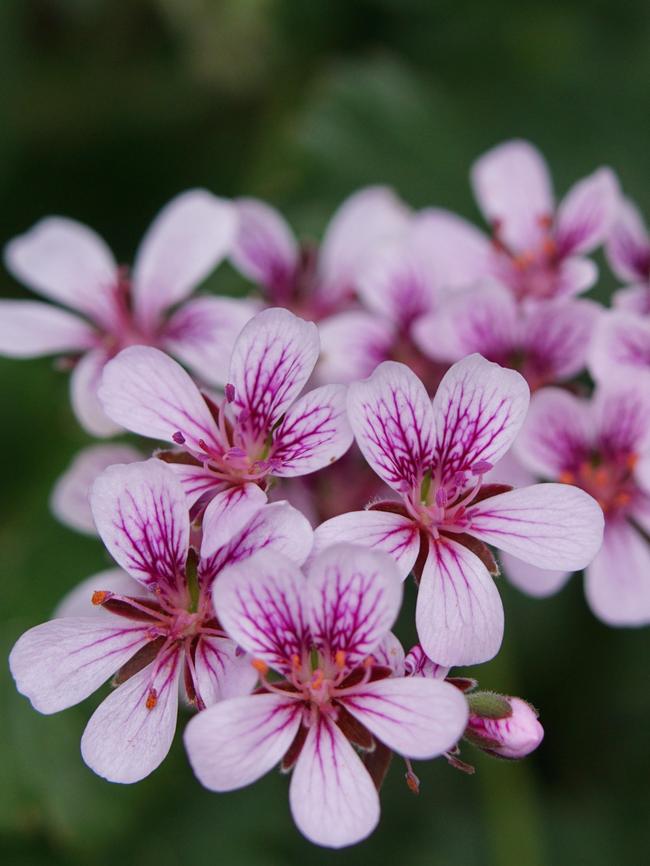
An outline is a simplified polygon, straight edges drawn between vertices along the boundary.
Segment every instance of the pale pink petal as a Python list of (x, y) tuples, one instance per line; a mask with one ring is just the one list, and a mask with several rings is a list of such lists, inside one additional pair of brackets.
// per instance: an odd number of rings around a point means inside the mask
[(81, 753), (86, 764), (96, 773), (109, 781), (128, 784), (140, 781), (156, 769), (168, 754), (175, 733), (178, 709), (179, 677), (182, 666), (182, 654), (173, 646), (167, 653), (130, 678), (107, 697), (92, 715), (84, 731), (81, 742)]
[(492, 250), (491, 244), (484, 234), (466, 220), (446, 210), (434, 208), (427, 208), (417, 214), (413, 221), (412, 232), (414, 244), (427, 255), (436, 290), (467, 288), (489, 275)]
[(496, 464), (510, 448), (525, 418), (529, 403), (529, 387), (521, 375), (515, 371), (502, 368), (477, 354), (473, 354), (454, 364), (442, 379), (433, 401), (437, 457), (435, 462), (442, 467), (443, 480), (452, 479), (457, 472), (468, 472), (478, 463)]
[(614, 292), (611, 299), (613, 308), (639, 314), (644, 316), (650, 314), (650, 284), (643, 284), (641, 285), (633, 285), (623, 289)]
[(243, 198), (235, 201), (239, 222), (238, 229), (230, 256), (235, 267), (253, 282), (269, 289), (273, 295), (288, 293), (295, 278), (299, 255), (298, 245), (292, 231), (280, 213), (275, 209), (262, 201), (250, 198)]
[(44, 714), (54, 713), (78, 703), (94, 692), (141, 648), (151, 640), (149, 625), (134, 625), (128, 622), (107, 624), (105, 620), (93, 617), (80, 617), (75, 616), (54, 619), (34, 627), (21, 636), (12, 649), (9, 659), (10, 668), (19, 692), (29, 698), (35, 709)]
[(409, 651), (404, 660), (404, 675), (423, 677), (439, 680), (446, 679), (450, 671), (450, 667), (441, 665), (435, 662), (428, 657), (422, 648), (420, 644), (415, 644)]
[(88, 315), (93, 320), (106, 326), (115, 320), (113, 293), (118, 276), (116, 263), (107, 245), (94, 231), (79, 222), (61, 217), (50, 217), (37, 222), (28, 232), (13, 239), (5, 247), (4, 256), (7, 269), (20, 281), (41, 294)]
[(153, 328), (164, 310), (187, 297), (229, 252), (234, 239), (237, 223), (235, 208), (230, 202), (216, 197), (205, 190), (195, 189), (179, 194), (161, 210), (145, 234), (135, 258), (133, 273), (133, 294), (135, 315), (143, 328)]
[(468, 531), (474, 536), (531, 564), (550, 570), (567, 571), (582, 569), (593, 559), (602, 544), (603, 522), (602, 512), (596, 501), (582, 490), (572, 485), (545, 483), (500, 494), (489, 498), (467, 509)]
[(235, 389), (234, 406), (239, 417), (255, 435), (268, 432), (302, 391), (314, 368), (319, 354), (319, 339), (316, 325), (301, 319), (284, 309), (272, 308), (259, 313), (244, 328), (236, 341), (230, 367), (229, 382)]
[(331, 219), (323, 239), (318, 260), (320, 289), (330, 301), (354, 289), (359, 272), (376, 250), (392, 238), (399, 237), (409, 224), (410, 212), (393, 191), (386, 187), (375, 186), (362, 189), (346, 199)]
[(220, 573), (214, 584), (213, 599), (217, 617), (229, 635), (245, 650), (273, 667), (282, 669), (289, 665), (293, 656), (301, 658), (307, 639), (306, 608), (307, 584), (297, 565), (286, 557), (274, 551), (264, 550), (243, 561), (232, 564)]
[(369, 376), (380, 363), (388, 358), (396, 336), (393, 324), (363, 311), (354, 310), (332, 316), (319, 323), (319, 332), (321, 340), (321, 354), (316, 370), (319, 381), (326, 383), (349, 383)]
[(604, 308), (590, 300), (568, 300), (558, 303), (548, 302), (526, 313), (522, 342), (522, 351), (525, 358), (524, 369), (531, 384), (554, 382), (569, 379), (581, 372), (585, 367), (593, 332)]
[(184, 571), (189, 545), (189, 514), (186, 499), (179, 481), (164, 463), (155, 458), (145, 462), (109, 467), (94, 483), (91, 494), (91, 507), (98, 532), (107, 548), (118, 564), (135, 579), (146, 586), (166, 585), (174, 588)]
[(398, 491), (402, 491), (405, 486), (409, 488), (418, 483), (431, 461), (433, 442), (433, 417), (430, 400), (422, 383), (406, 365), (388, 361), (381, 364), (368, 379), (350, 385), (348, 392), (348, 415), (356, 440), (368, 463), (385, 482)]
[(648, 455), (639, 460), (635, 468), (635, 478), (640, 487), (650, 496), (650, 453)]
[(514, 446), (514, 452), (521, 463), (530, 471), (543, 478), (555, 479), (565, 470), (580, 464), (589, 456), (594, 429), (594, 423), (588, 402), (558, 388), (544, 388), (533, 396), (526, 420)]
[(625, 521), (608, 522), (601, 551), (587, 569), (585, 579), (585, 590), (588, 603), (594, 614), (606, 623), (615, 626), (638, 626), (650, 624), (650, 544), (639, 532)]
[(615, 386), (619, 383), (635, 378), (639, 379), (639, 387), (650, 388), (650, 318), (645, 318), (633, 313), (617, 310), (612, 310), (602, 316), (596, 329), (590, 351), (589, 370), (595, 380)]
[(606, 248), (607, 257), (611, 268), (620, 279), (626, 282), (647, 282), (650, 275), (650, 238), (645, 224), (640, 212), (630, 200), (624, 200), (621, 204), (607, 241)]
[(308, 572), (309, 618), (310, 632), (315, 646), (334, 658), (339, 651), (343, 653), (346, 664), (352, 667), (370, 655), (393, 626), (400, 608), (402, 597), (402, 586), (399, 573), (394, 562), (386, 553), (348, 544), (337, 544), (326, 549), (311, 561)]
[(59, 521), (78, 531), (94, 535), (96, 531), (89, 500), (91, 486), (97, 477), (108, 467), (115, 464), (124, 464), (142, 460), (144, 455), (132, 446), (121, 444), (110, 444), (91, 446), (80, 451), (75, 457), (67, 469), (57, 480), (50, 498), (50, 508)]
[(2, 300), (0, 304), (0, 355), (16, 358), (29, 358), (59, 353), (84, 351), (92, 347), (97, 342), (97, 332), (88, 324), (79, 317), (51, 305), (39, 302)]
[(598, 446), (606, 456), (616, 459), (625, 459), (631, 455), (639, 455), (650, 450), (650, 390), (639, 375), (629, 377), (617, 383), (603, 383), (596, 390), (593, 397), (593, 407), (594, 425), (598, 433)]
[(244, 326), (257, 311), (257, 305), (242, 299), (207, 297), (201, 297), (187, 302), (176, 311), (165, 326), (161, 339), (164, 349), (179, 359), (204, 381), (211, 385), (224, 386), (228, 380), (229, 363), (235, 341)]
[(356, 843), (367, 837), (375, 828), (379, 819), (380, 807), (378, 793), (370, 776), (359, 757), (338, 727), (325, 716), (321, 716), (310, 729), (292, 775), (289, 794), (291, 812), (298, 828), (309, 841), (326, 847), (339, 848)]
[(535, 147), (523, 140), (512, 140), (496, 146), (478, 159), (472, 169), (471, 176), (474, 193), (486, 220), (497, 226), (499, 237), (516, 251), (524, 250), (539, 239), (543, 221), (552, 216), (554, 209), (552, 186), (545, 160)]
[(619, 207), (619, 186), (615, 174), (608, 168), (600, 168), (589, 176), (574, 184), (558, 206), (555, 225), (555, 239), (560, 255), (579, 254), (590, 252), (602, 243), (606, 238)]
[(103, 591), (119, 595), (142, 597), (149, 595), (142, 585), (120, 569), (115, 568), (100, 572), (84, 580), (64, 596), (53, 612), (53, 617), (87, 617), (102, 618), (114, 627), (116, 623), (116, 617), (102, 605), (93, 605), (92, 598), (94, 593)]
[(378, 665), (382, 665), (391, 669), (394, 676), (405, 676), (405, 652), (398, 638), (390, 631), (381, 641), (377, 647), (373, 650), (373, 657)]
[(226, 484), (218, 479), (207, 464), (196, 464), (180, 462), (168, 462), (167, 464), (179, 480), (185, 492), (189, 506), (193, 505), (205, 492), (216, 492), (225, 489)]
[(205, 452), (200, 442), (219, 452), (221, 448), (216, 424), (201, 394), (191, 378), (179, 364), (157, 349), (135, 345), (124, 350), (106, 365), (100, 389), (100, 398), (107, 414), (127, 429), (144, 436), (175, 442), (174, 435), (180, 433), (187, 448), (201, 455)]
[(240, 651), (236, 643), (226, 639), (202, 635), (197, 644), (194, 659), (197, 691), (204, 706), (210, 706), (221, 700), (251, 693), (257, 682), (259, 673), (252, 666), (250, 657)]
[(512, 449), (497, 463), (495, 467), (484, 476), (483, 483), (488, 484), (498, 483), (507, 484), (513, 487), (522, 487), (534, 484), (537, 479), (522, 463), (515, 454), (515, 449)]
[(206, 507), (203, 517), (202, 526), (201, 557), (208, 557), (231, 541), (266, 503), (267, 499), (266, 495), (258, 485), (250, 483), (227, 488), (215, 496)]
[(307, 474), (326, 467), (338, 460), (352, 446), (353, 434), (348, 421), (346, 409), (346, 388), (342, 385), (333, 384), (314, 389), (301, 397), (291, 406), (273, 435), (273, 446), (269, 458), (273, 463), (273, 475), (281, 477), (292, 477)]
[(70, 380), (70, 393), (72, 408), (79, 422), (86, 431), (97, 437), (104, 437), (113, 435), (121, 430), (120, 425), (108, 416), (99, 398), (99, 389), (108, 358), (104, 349), (100, 348), (89, 351), (79, 359), (73, 370)]
[(557, 275), (557, 284), (555, 290), (555, 296), (559, 298), (568, 298), (584, 292), (595, 284), (598, 278), (598, 269), (595, 263), (589, 259), (576, 256), (572, 256), (560, 262)]
[(229, 791), (246, 786), (260, 778), (280, 762), (292, 743), (300, 725), (301, 709), (299, 702), (276, 694), (261, 694), (232, 698), (218, 703), (192, 718), (185, 729), (184, 740), (190, 763), (196, 776), (205, 787), (214, 791)]
[(502, 602), (494, 581), (483, 564), (474, 553), (456, 542), (446, 538), (438, 542), (432, 543), (419, 586), (416, 611), (416, 623), (419, 640), (426, 654), (440, 664), (451, 666), (477, 664), (493, 658), (498, 651), (503, 637), (504, 617)]
[(461, 738), (468, 720), (468, 704), (460, 690), (444, 681), (422, 677), (397, 678), (392, 677), (351, 688), (341, 701), (347, 710), (383, 743), (398, 754), (415, 759), (431, 759), (451, 749)]
[(406, 578), (411, 571), (418, 555), (420, 544), (419, 528), (411, 518), (390, 512), (367, 510), (345, 514), (334, 517), (318, 526), (314, 534), (314, 555), (336, 543), (343, 542), (359, 544), (386, 552), (393, 558), (397, 565), (402, 578)]
[(502, 551), (500, 558), (503, 571), (508, 580), (521, 591), (536, 598), (543, 598), (555, 594), (564, 586), (571, 575), (571, 571), (560, 571), (540, 568)]

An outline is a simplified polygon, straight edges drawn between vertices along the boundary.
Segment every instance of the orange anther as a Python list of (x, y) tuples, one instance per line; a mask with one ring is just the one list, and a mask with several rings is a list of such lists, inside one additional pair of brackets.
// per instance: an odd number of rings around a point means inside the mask
[(558, 479), (561, 483), (570, 484), (574, 483), (575, 478), (575, 474), (567, 470), (560, 472)]
[(346, 653), (342, 650), (337, 650), (335, 654), (335, 663), (338, 668), (341, 669), (345, 666)]
[(363, 667), (368, 668), (372, 666), (376, 663), (374, 658), (371, 654), (370, 656), (366, 657), (363, 662)]
[(156, 707), (158, 701), (158, 697), (156, 689), (150, 688), (147, 696), (146, 703), (146, 707), (149, 711)]
[(631, 500), (631, 495), (624, 491), (617, 494), (614, 499), (614, 504), (619, 507), (627, 505)]
[(322, 670), (318, 669), (313, 673), (311, 685), (313, 689), (318, 689), (322, 686), (324, 679), (324, 675)]
[(94, 591), (92, 597), (92, 604), (97, 606), (102, 605), (109, 595), (108, 591)]
[(297, 654), (293, 654), (291, 657), (291, 663), (292, 667), (296, 670), (300, 670), (302, 666), (301, 660), (299, 656)]
[(634, 469), (638, 461), (638, 454), (631, 453), (626, 456), (625, 463), (628, 469)]
[(254, 658), (251, 663), (252, 665), (258, 672), (261, 676), (265, 676), (268, 672), (269, 669), (267, 664), (261, 659)]
[(602, 467), (594, 471), (594, 479), (597, 485), (601, 486), (605, 486), (608, 482), (609, 476), (607, 469)]

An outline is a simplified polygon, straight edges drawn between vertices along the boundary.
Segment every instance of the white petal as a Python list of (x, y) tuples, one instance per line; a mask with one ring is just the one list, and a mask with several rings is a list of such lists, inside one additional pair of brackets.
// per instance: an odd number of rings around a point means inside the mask
[(0, 355), (16, 358), (29, 358), (59, 353), (84, 351), (92, 347), (97, 339), (97, 332), (87, 323), (75, 315), (51, 305), (39, 302), (2, 300), (0, 304)]
[(120, 431), (121, 427), (106, 414), (98, 396), (101, 380), (108, 358), (107, 354), (101, 347), (88, 352), (78, 361), (73, 370), (70, 381), (70, 392), (72, 407), (76, 416), (83, 428), (94, 436), (103, 437), (110, 436)]

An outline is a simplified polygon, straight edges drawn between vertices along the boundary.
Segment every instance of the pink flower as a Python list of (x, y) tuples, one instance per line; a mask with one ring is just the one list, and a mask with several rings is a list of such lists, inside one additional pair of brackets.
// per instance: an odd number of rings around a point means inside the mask
[(609, 263), (616, 276), (626, 284), (626, 288), (620, 290), (613, 295), (613, 303), (615, 307), (644, 315), (650, 314), (650, 237), (642, 216), (631, 201), (625, 200), (621, 203), (618, 213), (608, 237), (606, 245), (606, 252)]
[[(533, 399), (529, 415), (515, 446), (518, 458), (527, 469), (538, 477), (550, 478), (582, 488), (597, 500), (605, 515), (604, 540), (600, 551), (586, 569), (585, 588), (588, 603), (595, 615), (612, 626), (650, 624), (650, 546), (646, 538), (650, 529), (650, 402), (647, 391), (632, 383), (624, 386), (599, 388), (591, 401), (581, 399), (559, 389), (543, 389)], [(534, 587), (538, 581), (536, 571), (530, 567), (525, 575), (517, 575), (518, 585)], [(566, 572), (540, 576), (543, 584), (549, 576), (554, 579), (552, 589), (558, 589), (567, 578)]]
[[(293, 769), (289, 795), (293, 818), (304, 836), (317, 844), (337, 848), (359, 842), (373, 831), (379, 818), (379, 795), (362, 757), (380, 746), (411, 758), (423, 759), (438, 756), (454, 745), (463, 732), (468, 715), (464, 697), (457, 690), (441, 681), (392, 675), (392, 668), (383, 662), (385, 644), (396, 642), (388, 632), (398, 613), (402, 592), (397, 568), (387, 555), (348, 545), (336, 545), (313, 560), (307, 578), (284, 556), (262, 553), (244, 567), (235, 564), (215, 583), (214, 600), (216, 612), (231, 636), (252, 655), (262, 678), (262, 692), (221, 702), (195, 717), (186, 728), (185, 741), (191, 764), (200, 781), (211, 790), (226, 791), (249, 785), (281, 761), (284, 770)], [(281, 676), (281, 680), (266, 678), (268, 667)]]
[[(181, 479), (192, 502), (238, 485), (248, 496), (259, 499), (270, 476), (293, 477), (311, 473), (336, 461), (349, 447), (353, 439), (345, 413), (345, 386), (335, 385), (319, 387), (299, 397), (311, 374), (318, 357), (319, 343), (317, 327), (282, 309), (269, 309), (258, 314), (245, 326), (236, 341), (231, 359), (226, 397), (219, 406), (206, 399), (182, 367), (156, 348), (131, 347), (107, 364), (99, 394), (107, 414), (118, 423), (138, 434), (164, 440), (180, 447), (166, 457)], [(220, 510), (214, 500), (208, 508)]]
[(589, 371), (597, 382), (615, 386), (619, 383), (636, 379), (640, 388), (650, 388), (650, 316), (643, 316), (638, 313), (620, 309), (605, 312), (596, 328), (589, 353)]
[[(526, 141), (512, 140), (497, 146), (480, 157), (472, 168), (472, 183), (478, 204), (493, 230), (492, 250), (485, 241), (490, 273), (510, 289), (517, 300), (543, 300), (568, 297), (586, 291), (597, 279), (596, 265), (584, 256), (603, 242), (616, 215), (619, 199), (618, 184), (611, 170), (602, 168), (574, 185), (556, 207), (547, 165), (538, 150)], [(469, 254), (475, 255), (476, 239), (472, 233), (467, 248)], [(462, 257), (462, 244), (456, 248), (456, 254)]]
[(476, 352), (489, 360), (519, 371), (532, 389), (573, 378), (585, 368), (591, 336), (602, 308), (592, 301), (571, 299), (532, 305), (518, 303), (506, 288), (493, 284), (453, 293), (438, 311), (422, 318), (415, 325), (414, 337), (423, 352), (438, 362), (452, 362)]
[(241, 198), (237, 203), (239, 226), (231, 256), (234, 265), (249, 279), (264, 289), (271, 305), (286, 307), (306, 319), (317, 320), (349, 305), (356, 289), (359, 272), (383, 242), (401, 233), (408, 223), (409, 211), (390, 189), (383, 187), (368, 187), (357, 192), (342, 204), (327, 227), (320, 249), (299, 244), (291, 229), (278, 211), (260, 200)]
[(487, 543), (544, 568), (581, 568), (594, 557), (602, 541), (603, 515), (595, 501), (582, 491), (557, 484), (541, 484), (517, 490), (498, 484), (484, 484), (484, 476), (509, 449), (525, 418), (530, 392), (522, 377), (474, 354), (454, 365), (446, 374), (431, 404), (423, 385), (407, 367), (390, 361), (380, 365), (369, 379), (349, 386), (348, 413), (358, 444), (374, 471), (401, 496), (401, 502), (388, 501), (371, 506), (370, 510), (341, 515), (319, 526), (315, 535), (316, 550), (342, 539), (380, 548), (392, 554), (405, 578), (413, 568), (420, 581), (416, 612), (417, 634), (427, 655), (442, 665), (477, 664), (496, 655), (503, 633), (503, 607), (491, 575), (498, 571)]
[(476, 692), (469, 696), (470, 716), (464, 737), (487, 753), (507, 759), (520, 759), (528, 755), (538, 747), (544, 736), (544, 730), (538, 719), (538, 712), (529, 704), (520, 698), (499, 695), (488, 692)]
[(123, 348), (132, 345), (154, 345), (166, 349), (210, 383), (223, 384), (233, 340), (255, 310), (249, 302), (213, 297), (196, 298), (170, 313), (170, 309), (187, 298), (229, 251), (236, 231), (236, 212), (231, 204), (202, 190), (189, 190), (171, 201), (159, 214), (147, 232), (137, 253), (132, 274), (118, 266), (104, 241), (88, 227), (62, 217), (48, 217), (8, 244), (4, 255), (7, 268), (19, 280), (65, 309), (35, 301), (0, 301), (0, 354), (21, 358), (52, 354), (76, 357), (71, 382), (71, 398), (74, 411), (84, 428), (96, 436), (111, 435), (119, 430), (103, 413), (96, 394), (105, 362)]
[[(311, 547), (312, 533), (305, 519), (285, 502), (251, 509), (234, 492), (230, 507), (223, 510), (218, 531), (205, 530), (198, 555), (191, 545), (191, 529), (185, 495), (173, 473), (157, 459), (142, 463), (111, 467), (94, 483), (91, 506), (99, 535), (122, 569), (97, 576), (66, 598), (57, 618), (28, 630), (18, 641), (10, 654), (10, 666), (19, 691), (42, 713), (51, 714), (82, 701), (114, 674), (116, 689), (97, 707), (84, 732), (81, 745), (83, 759), (95, 772), (113, 782), (131, 783), (144, 778), (160, 764), (170, 748), (176, 725), (180, 681), (190, 703), (201, 708), (223, 698), (251, 691), (256, 679), (250, 665), (216, 618), (211, 603), (211, 585), (225, 566), (247, 559), (261, 548), (285, 551), (302, 562)], [(101, 616), (91, 614), (91, 603), (101, 609)]]

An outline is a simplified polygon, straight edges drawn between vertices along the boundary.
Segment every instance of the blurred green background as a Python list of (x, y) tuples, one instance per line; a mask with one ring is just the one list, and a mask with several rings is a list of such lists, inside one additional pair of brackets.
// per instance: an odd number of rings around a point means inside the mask
[[(602, 162), (615, 166), (627, 191), (650, 213), (650, 7), (647, 2), (397, 0), (1, 0), (0, 5), (0, 239), (3, 243), (45, 214), (60, 213), (88, 222), (128, 261), (149, 219), (170, 196), (196, 184), (225, 195), (257, 194), (282, 206), (302, 232), (319, 232), (338, 200), (362, 184), (389, 182), (413, 205), (440, 204), (477, 219), (466, 176), (472, 159), (499, 140), (516, 135), (535, 140), (550, 160), (558, 191)], [(4, 671), (0, 742), (0, 827), (5, 864), (226, 864), (230, 866), (292, 866), (333, 863), (414, 866), (633, 864), (647, 862), (649, 746), (648, 631), (607, 629), (587, 612), (578, 578), (559, 596), (541, 602), (526, 598), (501, 581), (508, 623), (502, 656), (475, 672), (484, 686), (523, 695), (540, 707), (547, 737), (537, 755), (518, 765), (477, 758), (477, 776), (466, 777), (441, 762), (415, 767), (423, 782), (419, 798), (408, 792), (396, 761), (383, 792), (383, 822), (371, 841), (339, 854), (312, 848), (298, 836), (288, 814), (285, 779), (274, 773), (252, 788), (225, 796), (209, 795), (193, 780), (177, 741), (169, 760), (151, 778), (134, 787), (111, 786), (87, 771), (78, 754), (79, 738), (93, 701), (54, 717), (40, 717), (15, 692)], [(47, 362), (1, 362), (3, 487), (0, 541), (3, 644), (8, 648), (22, 630), (45, 619), (64, 591), (108, 562), (99, 543), (55, 524), (47, 504), (53, 481), (87, 440), (74, 423), (68, 404), (66, 379)], [(4, 273), (0, 293), (17, 297), (28, 295)], [(225, 269), (216, 284), (227, 291), (239, 282)], [(604, 300), (614, 284), (605, 274), (596, 291)]]

